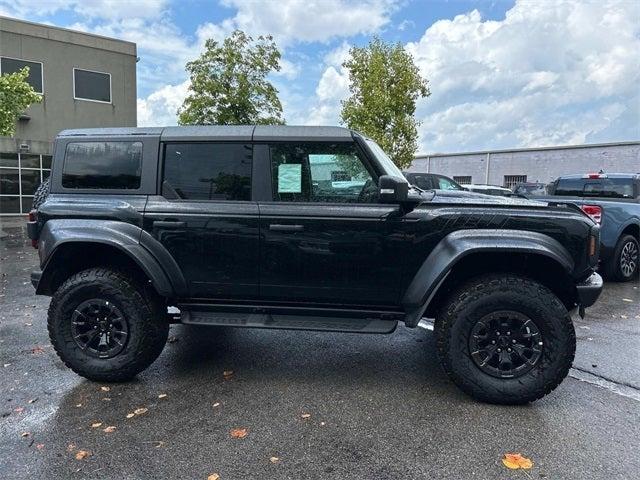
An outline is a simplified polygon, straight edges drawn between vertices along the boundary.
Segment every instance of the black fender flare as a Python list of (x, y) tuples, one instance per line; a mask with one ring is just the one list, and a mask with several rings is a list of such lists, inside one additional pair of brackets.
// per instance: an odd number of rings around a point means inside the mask
[(568, 251), (556, 240), (544, 234), (535, 232), (504, 229), (470, 229), (456, 231), (449, 234), (440, 241), (425, 260), (410, 283), (402, 299), (401, 304), (406, 313), (405, 324), (410, 327), (416, 327), (430, 303), (456, 263), (466, 256), (478, 252), (517, 252), (547, 256), (556, 262), (569, 274), (573, 271), (574, 262)]
[(61, 246), (73, 243), (97, 243), (111, 246), (125, 254), (141, 268), (159, 294), (166, 297), (182, 296), (187, 294), (187, 285), (179, 266), (162, 245), (149, 234), (136, 225), (118, 221), (87, 219), (53, 219), (46, 222), (40, 233), (38, 241), (40, 261), (42, 268), (42, 274), (36, 290), (36, 294), (45, 294), (53, 275), (56, 254)]

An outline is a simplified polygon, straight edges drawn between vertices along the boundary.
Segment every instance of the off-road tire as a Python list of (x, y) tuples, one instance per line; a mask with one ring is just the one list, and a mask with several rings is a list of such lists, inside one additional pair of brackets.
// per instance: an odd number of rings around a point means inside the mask
[[(532, 280), (511, 274), (494, 274), (476, 278), (468, 282), (451, 295), (438, 313), (434, 328), (436, 336), (438, 356), (445, 371), (458, 387), (471, 396), (485, 402), (499, 404), (523, 404), (539, 399), (556, 388), (567, 375), (574, 359), (576, 345), (575, 332), (570, 316), (562, 303), (548, 288)], [(512, 378), (497, 378), (480, 369), (471, 356), (469, 339), (474, 326), (482, 318), (492, 312), (506, 310), (518, 312), (530, 318), (537, 326), (542, 336), (543, 343), (541, 356), (532, 368), (520, 376)]]
[[(92, 268), (78, 273), (67, 279), (54, 293), (48, 312), (48, 328), (50, 339), (58, 355), (67, 367), (79, 375), (91, 380), (103, 382), (118, 382), (130, 379), (148, 367), (161, 353), (168, 337), (169, 325), (163, 313), (163, 303), (149, 288), (139, 285), (125, 274), (105, 268)], [(71, 322), (73, 312), (82, 302), (92, 298), (101, 298), (113, 303), (124, 315), (128, 323), (128, 336), (123, 351), (110, 358), (96, 358), (83, 351), (73, 338)]]
[(48, 177), (47, 179), (42, 182), (35, 191), (32, 205), (32, 209), (37, 210), (40, 206), (45, 201), (49, 194), (50, 188), (50, 181)]
[(624, 235), (618, 240), (612, 256), (605, 266), (604, 271), (605, 276), (607, 279), (619, 282), (627, 282), (637, 278), (640, 270), (639, 264), (639, 260), (636, 256), (636, 266), (634, 270), (631, 274), (626, 274), (622, 269), (621, 263), (623, 251), (628, 244), (630, 244), (632, 249), (635, 245), (635, 252), (640, 251), (640, 244), (637, 238), (632, 235)]

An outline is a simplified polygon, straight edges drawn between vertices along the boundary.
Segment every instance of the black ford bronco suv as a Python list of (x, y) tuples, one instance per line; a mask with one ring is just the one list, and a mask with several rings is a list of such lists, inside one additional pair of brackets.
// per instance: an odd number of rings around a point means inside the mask
[(31, 274), (37, 294), (52, 296), (48, 314), (50, 338), (61, 360), (78, 374), (96, 381), (125, 381), (148, 367), (163, 350), (170, 323), (391, 334), (400, 322), (413, 329), (423, 317), (434, 318), (438, 353), (445, 371), (462, 390), (483, 401), (511, 404), (533, 401), (552, 391), (568, 373), (575, 353), (575, 335), (570, 313), (593, 305), (602, 290), (602, 280), (594, 270), (598, 259), (599, 227), (575, 206), (469, 194), (452, 196), (441, 190), (423, 191), (410, 187), (400, 171), (374, 142), (351, 130), (335, 127), (250, 126), (189, 127), (65, 130), (57, 137), (48, 195), (30, 215), (28, 233), (39, 252), (41, 270)]

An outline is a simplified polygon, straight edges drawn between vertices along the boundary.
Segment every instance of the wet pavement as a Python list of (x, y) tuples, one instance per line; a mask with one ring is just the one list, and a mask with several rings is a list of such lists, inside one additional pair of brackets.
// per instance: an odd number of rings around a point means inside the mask
[[(172, 326), (170, 341), (158, 360), (131, 383), (104, 385), (84, 380), (65, 368), (49, 344), (46, 329), (47, 297), (36, 297), (28, 279), (38, 257), (25, 238), (21, 221), (0, 219), (0, 478), (205, 479), (216, 472), (222, 479), (362, 479), (465, 478), (640, 479), (640, 292), (638, 284), (607, 284), (602, 299), (576, 324), (578, 350), (572, 374), (553, 393), (528, 407), (501, 407), (477, 403), (458, 391), (439, 369), (431, 331), (399, 327), (394, 334), (384, 336), (280, 331), (217, 329)], [(518, 452), (534, 460), (533, 470), (508, 471), (499, 460), (505, 452)], [(231, 429), (247, 429), (245, 438), (232, 438)], [(81, 450), (89, 453), (84, 459), (75, 459)]]

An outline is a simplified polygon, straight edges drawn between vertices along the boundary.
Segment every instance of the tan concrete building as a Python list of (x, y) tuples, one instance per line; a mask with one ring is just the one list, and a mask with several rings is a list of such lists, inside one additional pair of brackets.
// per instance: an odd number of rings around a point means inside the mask
[(52, 142), (57, 133), (63, 129), (87, 127), (136, 126), (136, 47), (134, 43), (0, 16), (0, 74), (16, 72), (26, 66), (30, 67), (29, 82), (36, 91), (43, 94), (42, 103), (31, 106), (19, 120), (14, 137), (0, 137), (0, 215), (28, 212), (35, 188), (48, 174), (51, 162)]

